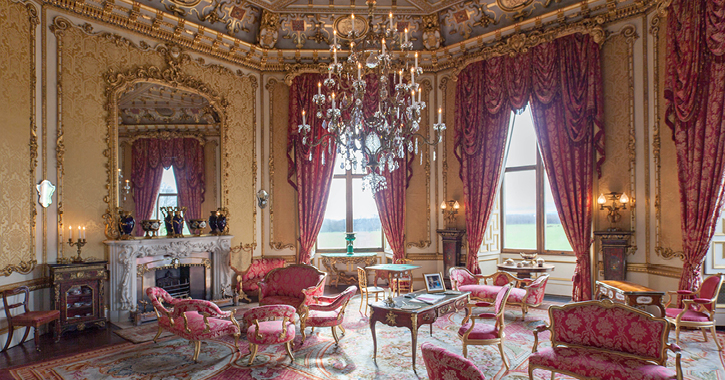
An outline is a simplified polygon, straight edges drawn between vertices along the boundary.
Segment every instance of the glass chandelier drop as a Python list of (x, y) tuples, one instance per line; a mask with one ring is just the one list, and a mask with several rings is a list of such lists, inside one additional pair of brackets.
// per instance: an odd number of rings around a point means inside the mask
[[(408, 39), (408, 30), (397, 34), (393, 28), (393, 14), (389, 14), (388, 23), (373, 24), (373, 9), (377, 1), (367, 0), (368, 10), (368, 27), (365, 33), (355, 30), (355, 14), (351, 15), (352, 29), (346, 37), (349, 42), (347, 59), (337, 59), (340, 48), (335, 29), (333, 43), (330, 48), (333, 54), (333, 62), (328, 66), (327, 77), (322, 83), (318, 83), (318, 92), (312, 99), (317, 108), (316, 117), (322, 120), (323, 134), (316, 135), (307, 123), (305, 112), (302, 112), (302, 124), (297, 127), (303, 143), (311, 148), (323, 144), (329, 148), (323, 150), (323, 165), (326, 153), (334, 161), (331, 142), (335, 141), (337, 153), (343, 160), (339, 165), (345, 169), (367, 168), (367, 173), (363, 178), (363, 190), (367, 187), (374, 193), (387, 187), (386, 179), (380, 173), (396, 170), (399, 166), (396, 159), (405, 159), (406, 153), (418, 154), (420, 142), (431, 146), (440, 142), (447, 126), (441, 121), (442, 109), (438, 108), (438, 123), (433, 124), (434, 135), (430, 140), (420, 133), (421, 114), (426, 108), (426, 104), (421, 99), (422, 89), (414, 79), (424, 72), (418, 65), (418, 54), (414, 53), (414, 62), (411, 62), (412, 44)], [(365, 80), (378, 82), (377, 105), (373, 108), (368, 105), (368, 109), (378, 109), (371, 115), (364, 115), (364, 100), (368, 84)], [(399, 49), (398, 54), (393, 53), (395, 47)]]

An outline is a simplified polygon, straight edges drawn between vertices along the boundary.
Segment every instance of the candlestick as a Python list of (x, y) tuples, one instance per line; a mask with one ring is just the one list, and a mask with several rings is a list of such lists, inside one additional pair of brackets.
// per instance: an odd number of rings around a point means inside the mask
[(386, 50), (385, 43), (385, 39), (382, 39), (381, 42), (382, 51), (382, 55), (385, 55)]
[(336, 47), (337, 45), (337, 36), (336, 29), (333, 29), (333, 46)]
[(357, 72), (358, 80), (361, 80), (361, 65), (362, 64), (358, 63), (357, 68)]
[(335, 98), (335, 93), (333, 92), (331, 96), (332, 100), (332, 110), (335, 110), (336, 109)]
[(439, 108), (438, 111), (438, 124), (441, 124), (442, 116), (442, 108)]
[(405, 37), (405, 43), (409, 42), (408, 41), (408, 30), (406, 27), (404, 31)]
[(415, 55), (415, 68), (417, 71), (418, 65), (418, 52), (416, 52)]
[(419, 88), (418, 91), (418, 103), (422, 102), (421, 101), (422, 88)]
[(399, 84), (402, 84), (403, 77), (403, 73), (402, 68), (399, 72)]
[(304, 109), (302, 112), (302, 124), (305, 125), (306, 123), (306, 112)]
[(355, 21), (355, 17), (354, 12), (352, 15), (351, 13), (352, 29), (353, 37), (354, 37), (356, 30)]
[(336, 46), (333, 50), (334, 58), (334, 64), (337, 65), (337, 51)]
[(414, 68), (411, 68), (411, 84), (415, 85), (415, 77)]
[(318, 95), (321, 95), (321, 82), (318, 82)]
[(393, 26), (393, 15), (391, 11), (389, 14), (389, 27), (391, 30), (392, 32)]
[(69, 226), (69, 240), (72, 240), (73, 236), (72, 230), (72, 226)]
[(84, 241), (86, 238), (86, 229), (84, 226), (82, 230), (83, 231), (82, 238)]
[(416, 103), (415, 100), (415, 90), (412, 90), (411, 93), (411, 104), (415, 104)]

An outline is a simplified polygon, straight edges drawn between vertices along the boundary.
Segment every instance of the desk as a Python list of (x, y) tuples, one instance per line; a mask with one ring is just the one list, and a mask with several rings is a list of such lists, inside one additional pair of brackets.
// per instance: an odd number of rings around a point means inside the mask
[(497, 267), (500, 270), (515, 273), (516, 277), (524, 279), (527, 278), (531, 278), (532, 273), (543, 273), (549, 271), (553, 271), (556, 266), (545, 264), (541, 267), (537, 266), (525, 266), (519, 267), (515, 266), (510, 266), (502, 264), (498, 264)]
[(336, 267), (336, 263), (350, 264), (363, 263), (363, 268), (376, 263), (377, 259), (377, 253), (371, 252), (369, 253), (355, 253), (351, 254), (343, 253), (323, 253), (319, 255), (322, 257), (322, 264), (326, 267), (327, 271), (335, 276), (335, 286), (337, 286), (340, 280), (345, 284), (357, 284), (357, 277), (354, 275), (350, 275), (343, 271), (338, 270)]
[[(389, 280), (388, 285), (392, 284), (392, 278), (395, 277), (399, 279), (401, 278), (403, 273), (417, 269), (422, 267), (420, 266), (408, 264), (379, 264), (365, 268), (377, 271), (384, 271), (388, 273)], [(378, 287), (377, 286), (377, 282), (378, 278), (377, 273), (374, 277), (374, 286)], [(411, 287), (413, 280), (411, 271)], [(397, 281), (398, 285), (401, 281)], [(395, 288), (391, 290), (395, 292)], [(397, 293), (399, 296), (399, 291)]]
[[(417, 344), (417, 332), (420, 326), (426, 324), (430, 325), (431, 336), (433, 331), (432, 326), (437, 317), (465, 308), (469, 298), (470, 292), (463, 292), (447, 291), (455, 294), (445, 295), (445, 298), (432, 305), (421, 303), (409, 302), (409, 299), (404, 296), (394, 297), (395, 306), (386, 306), (383, 301), (373, 302), (369, 304), (372, 311), (369, 320), (374, 346), (374, 350), (373, 359), (376, 359), (377, 346), (375, 324), (380, 322), (393, 327), (406, 327), (411, 331), (412, 345), (412, 358), (413, 370), (415, 371), (416, 352)], [(404, 305), (414, 305), (419, 307), (412, 309), (403, 309)], [(425, 291), (418, 291), (410, 294), (416, 295), (427, 294)], [(444, 293), (436, 293), (440, 295), (444, 295)]]
[(661, 317), (665, 318), (665, 310), (662, 301), (665, 293), (636, 284), (624, 281), (596, 281), (596, 296), (598, 300), (607, 298), (615, 302), (638, 308), (643, 310), (644, 306), (651, 305), (659, 308), (661, 313)]

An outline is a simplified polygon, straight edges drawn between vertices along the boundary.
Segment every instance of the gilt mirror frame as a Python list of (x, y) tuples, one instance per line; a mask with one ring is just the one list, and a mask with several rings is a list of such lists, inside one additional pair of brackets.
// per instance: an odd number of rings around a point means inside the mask
[[(215, 91), (206, 84), (192, 77), (181, 72), (181, 65), (191, 61), (189, 56), (180, 52), (176, 47), (169, 48), (164, 46), (158, 49), (160, 53), (166, 55), (167, 67), (145, 66), (123, 72), (117, 72), (112, 69), (103, 77), (106, 84), (107, 136), (107, 148), (103, 153), (108, 158), (106, 165), (108, 194), (103, 198), (107, 206), (106, 212), (103, 216), (105, 227), (105, 237), (111, 240), (119, 239), (117, 215), (120, 202), (119, 175), (118, 171), (119, 165), (119, 113), (118, 102), (120, 97), (140, 83), (148, 83), (165, 86), (189, 92), (205, 98), (219, 117), (219, 151), (224, 152), (226, 141), (227, 113), (226, 115), (227, 101)], [(219, 177), (219, 197), (218, 204), (225, 204), (225, 173), (221, 173)], [(227, 166), (224, 154), (220, 154), (220, 170), (225, 171)]]

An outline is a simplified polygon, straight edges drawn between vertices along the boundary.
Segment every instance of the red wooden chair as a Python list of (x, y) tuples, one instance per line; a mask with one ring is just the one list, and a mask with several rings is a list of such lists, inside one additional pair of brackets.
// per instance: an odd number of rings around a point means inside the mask
[[(56, 321), (54, 333), (56, 342), (60, 339), (60, 310), (36, 311), (30, 311), (28, 307), (29, 288), (25, 285), (17, 288), (3, 291), (3, 302), (8, 324), (8, 336), (7, 341), (2, 351), (7, 350), (12, 340), (13, 334), (15, 327), (25, 326), (25, 332), (20, 344), (25, 341), (29, 333), (30, 327), (34, 327), (34, 340), (37, 351), (40, 351), (38, 327)], [(22, 302), (11, 304), (8, 303), (8, 297), (20, 294), (24, 293), (24, 297)], [(13, 316), (11, 310), (23, 306), (24, 312)]]

